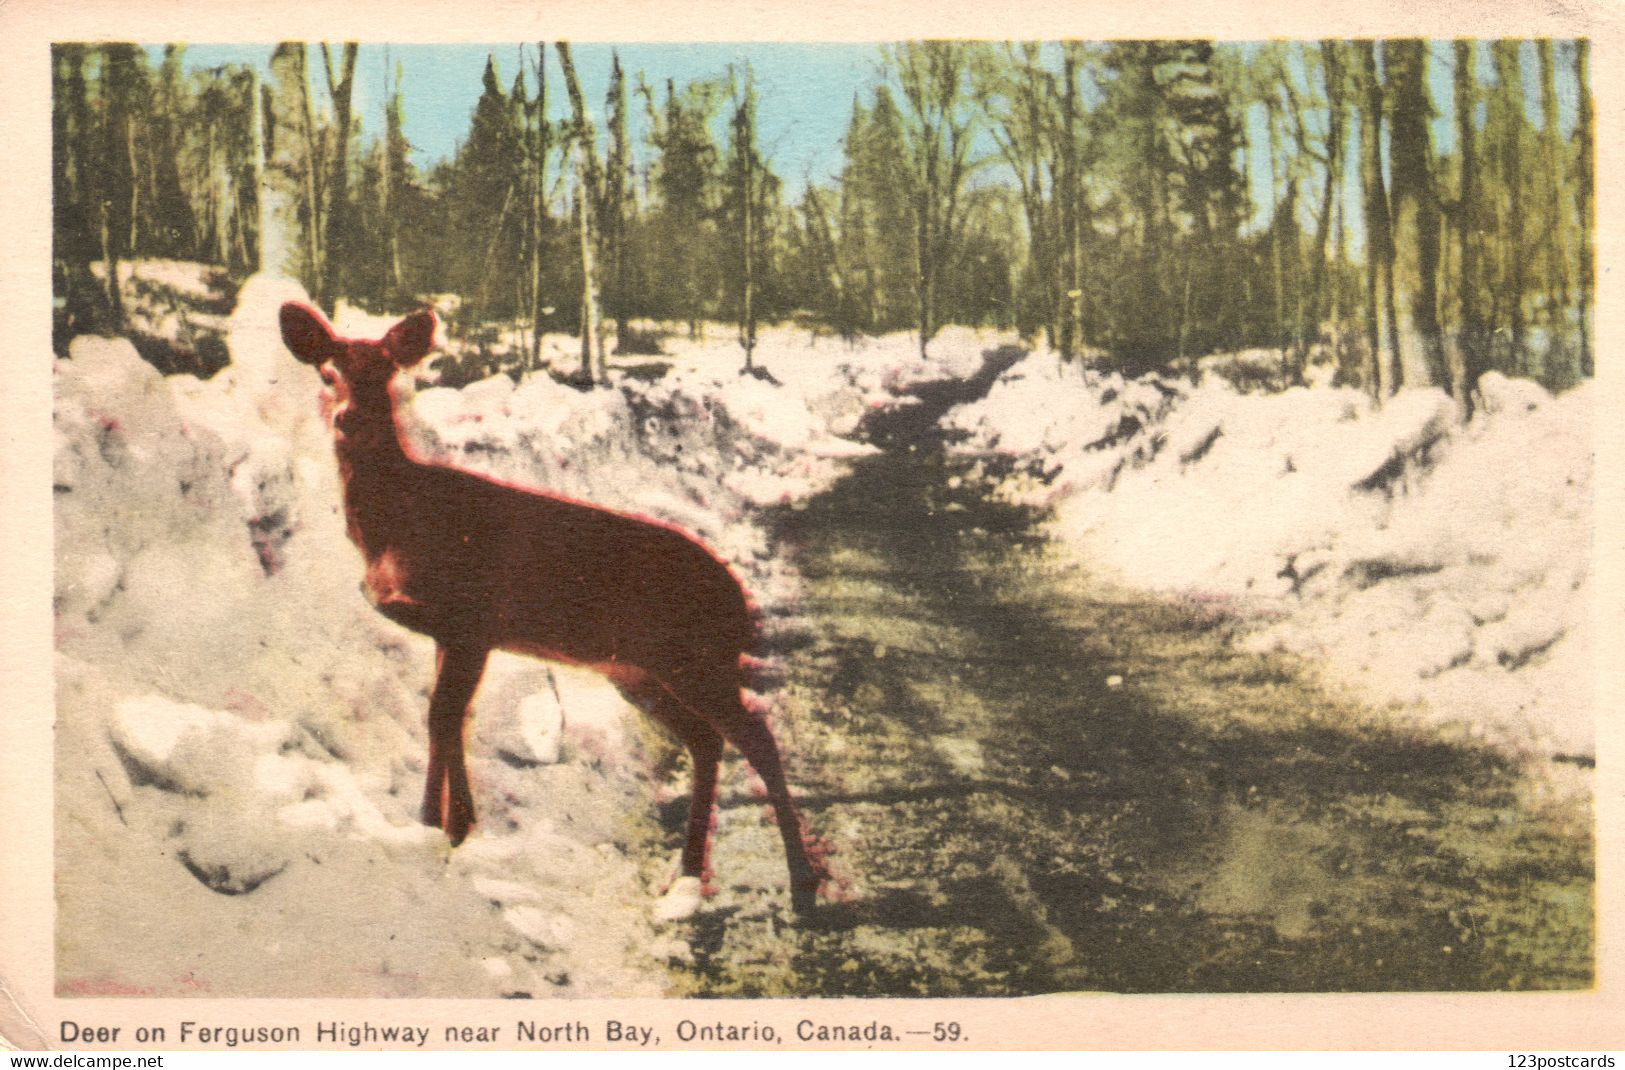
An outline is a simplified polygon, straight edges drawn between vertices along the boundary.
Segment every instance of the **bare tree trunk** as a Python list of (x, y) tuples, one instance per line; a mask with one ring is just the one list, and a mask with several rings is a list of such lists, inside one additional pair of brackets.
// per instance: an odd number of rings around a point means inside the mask
[(967, 55), (963, 43), (937, 41), (900, 45), (892, 54), (911, 120), (907, 127), (911, 191), (916, 216), (915, 261), (917, 319), (921, 356), (926, 356), (929, 343), (940, 328), (938, 302), (941, 282), (962, 224), (956, 211), (969, 147), (969, 120), (959, 117)]
[[(306, 151), (305, 166), (303, 172), (305, 207), (303, 234), (306, 245), (307, 269), (309, 274), (308, 289), (316, 297), (325, 292), (325, 259), (321, 239), (321, 155), (310, 97), (305, 45), (297, 44), (298, 100)], [(323, 311), (331, 317), (332, 307), (324, 307)]]
[(627, 248), (628, 219), (634, 198), (628, 184), (632, 165), (630, 139), (627, 131), (625, 81), (618, 54), (612, 50), (611, 84), (606, 104), (608, 115), (609, 150), (604, 187), (604, 205), (609, 224), (600, 228), (605, 244), (607, 280), (605, 305), (615, 321), (616, 351), (625, 352), (631, 347), (630, 298), (627, 267), (630, 259)]
[(576, 207), (583, 281), (582, 304), (582, 378), (589, 383), (607, 383), (607, 364), (600, 310), (600, 287), (594, 254), (597, 235), (593, 204), (599, 185), (593, 126), (586, 112), (568, 42), (557, 42), (555, 46), (560, 59), (573, 112), (577, 178)]
[(735, 96), (730, 149), (731, 167), (737, 173), (740, 221), (739, 229), (741, 282), (739, 318), (739, 342), (745, 353), (744, 373), (757, 374), (753, 359), (757, 331), (755, 301), (757, 228), (759, 224), (757, 196), (756, 104), (753, 73), (747, 66), (742, 91), (735, 85), (731, 91)]
[(323, 242), (323, 270), (319, 278), (317, 302), (327, 315), (332, 316), (340, 287), (339, 273), (345, 267), (348, 213), (348, 151), (354, 71), (359, 47), (354, 42), (343, 44), (342, 74), (336, 78), (328, 45), (324, 42), (321, 46), (327, 85), (333, 109), (333, 146), (325, 188), (327, 203)]
[(1458, 154), (1460, 159), (1461, 179), (1456, 218), (1457, 243), (1459, 250), (1459, 316), (1454, 374), (1458, 404), (1464, 413), (1471, 414), (1472, 396), (1480, 377), (1487, 367), (1483, 351), (1485, 340), (1478, 298), (1478, 249), (1473, 235), (1477, 206), (1478, 161), (1474, 115), (1477, 103), (1476, 79), (1473, 70), (1473, 44), (1459, 39), (1454, 45), (1455, 65), (1455, 111)]
[(1560, 388), (1570, 385), (1578, 378), (1577, 368), (1569, 361), (1570, 345), (1567, 319), (1570, 305), (1569, 260), (1567, 234), (1568, 224), (1563, 202), (1564, 159), (1565, 153), (1559, 122), (1552, 40), (1544, 38), (1536, 41), (1543, 126), (1541, 139), (1547, 203), (1546, 248), (1547, 274), (1547, 351), (1544, 380), (1549, 387)]
[(1594, 376), (1594, 360), (1591, 345), (1591, 296), (1593, 291), (1595, 269), (1592, 252), (1594, 159), (1593, 137), (1594, 107), (1589, 82), (1589, 40), (1582, 38), (1574, 42), (1574, 58), (1579, 108), (1576, 134), (1579, 146), (1576, 186), (1579, 223), (1579, 268), (1578, 291), (1579, 369), (1582, 377)]
[[(496, 248), (501, 239), (514, 199), (514, 186), (511, 182), (505, 190), (502, 204), (483, 257), (479, 284), (475, 296), (475, 306), (479, 308), (486, 307), (488, 287), (493, 271), (498, 268), (496, 260)], [(500, 274), (507, 274), (503, 270)]]
[(1282, 158), (1278, 144), (1276, 103), (1273, 94), (1265, 98), (1269, 157), (1269, 181), (1268, 194), (1272, 215), (1270, 223), (1270, 248), (1274, 303), (1274, 331), (1276, 347), (1280, 350), (1283, 372), (1289, 372), (1288, 349), (1288, 329), (1286, 321), (1283, 253), (1281, 249), (1285, 220), (1295, 208), (1290, 192), (1285, 198), (1277, 198), (1278, 163)]
[(132, 259), (139, 257), (139, 235), (141, 173), (138, 161), (134, 117), (127, 113), (123, 117), (124, 134), (123, 139), (127, 165), (129, 172), (129, 217), (126, 250)]
[(580, 375), (587, 383), (607, 382), (607, 374), (600, 339), (602, 332), (597, 290), (594, 281), (596, 270), (593, 248), (592, 223), (589, 192), (579, 185), (575, 194), (581, 264), (583, 273), (581, 343), (582, 366)]
[(1361, 112), (1361, 168), (1367, 249), (1367, 342), (1370, 354), (1368, 386), (1377, 400), (1396, 392), (1401, 384), (1397, 332), (1394, 320), (1393, 272), (1393, 247), (1390, 233), (1387, 194), (1382, 175), (1381, 146), (1382, 87), (1378, 77), (1374, 44), (1369, 40), (1355, 42), (1363, 100)]
[(1524, 100), (1518, 42), (1497, 41), (1492, 44), (1501, 104), (1512, 120), (1503, 131), (1500, 157), (1501, 183), (1507, 195), (1507, 212), (1502, 224), (1502, 254), (1507, 263), (1499, 297), (1509, 305), (1510, 352), (1508, 369), (1518, 375), (1527, 372), (1524, 308), (1526, 283), (1524, 225), (1521, 190), (1523, 167), (1521, 136)]
[(1334, 217), (1340, 201), (1344, 134), (1342, 96), (1343, 74), (1341, 62), (1336, 50), (1328, 47), (1329, 42), (1321, 42), (1321, 51), (1327, 95), (1326, 170), (1315, 237), (1310, 286), (1310, 318), (1316, 331), (1326, 320), (1332, 320), (1335, 333), (1335, 298), (1329, 298), (1327, 281), (1328, 275), (1327, 251)]
[(217, 262), (223, 266), (230, 265), (230, 205), (231, 197), (229, 169), (224, 150), (219, 141), (216, 125), (209, 123), (206, 137), (206, 156), (212, 180), (209, 186), (209, 217), (211, 226), (213, 253)]
[(1075, 357), (1078, 342), (1081, 295), (1080, 272), (1079, 187), (1081, 180), (1078, 168), (1076, 127), (1077, 119), (1077, 57), (1071, 45), (1063, 45), (1063, 79), (1059, 187), (1055, 192), (1061, 203), (1062, 244), (1060, 291), (1061, 316), (1059, 346), (1061, 359), (1069, 361)]
[(1429, 382), (1454, 394), (1455, 387), (1445, 363), (1438, 313), (1437, 285), (1439, 260), (1440, 214), (1432, 184), (1427, 124), (1431, 110), (1425, 84), (1426, 45), (1417, 38), (1384, 42), (1384, 58), (1390, 87), (1392, 124), (1390, 131), (1394, 242), (1404, 259), (1406, 287), (1416, 287), (1399, 304), (1401, 333), (1406, 343), (1420, 350)]
[(740, 343), (745, 352), (745, 372), (754, 372), (753, 353), (756, 343), (756, 321), (754, 305), (755, 260), (754, 199), (754, 163), (748, 161), (745, 170), (742, 208), (743, 272), (743, 285), (740, 336)]
[(264, 176), (267, 151), (265, 136), (264, 104), (258, 72), (250, 66), (247, 76), (250, 139), (249, 150), (249, 175), (257, 217), (255, 231), (255, 246), (251, 253), (247, 249), (247, 242), (245, 233), (245, 266), (254, 271), (263, 271), (265, 267), (264, 241), (266, 213)]
[(546, 42), (538, 42), (535, 72), (538, 87), (535, 105), (537, 112), (533, 135), (533, 176), (530, 268), (532, 303), (532, 330), (530, 364), (532, 370), (540, 368), (543, 339), (545, 334), (544, 319), (548, 312), (542, 293), (543, 244), (547, 227), (547, 158), (551, 148), (551, 131), (547, 114)]
[(107, 276), (104, 282), (106, 302), (111, 314), (112, 321), (109, 327), (114, 330), (122, 329), (125, 318), (119, 279), (119, 257), (107, 206), (104, 202), (98, 209), (100, 246)]
[(314, 292), (313, 269), (309, 227), (314, 185), (309, 140), (304, 137), (305, 45), (286, 41), (275, 47), (270, 62), (270, 76), (263, 95), (262, 164), (259, 198), (260, 270), (300, 281), (308, 292)]

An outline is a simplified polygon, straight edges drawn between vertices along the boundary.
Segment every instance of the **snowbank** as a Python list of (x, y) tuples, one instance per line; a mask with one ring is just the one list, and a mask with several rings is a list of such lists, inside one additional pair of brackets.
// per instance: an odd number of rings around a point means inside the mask
[[(319, 379), (281, 347), (276, 309), (302, 293), (284, 281), (253, 279), (223, 329), (233, 362), (210, 380), (160, 376), (126, 341), (79, 337), (55, 367), (58, 980), (65, 995), (367, 996), (660, 995), (663, 963), (690, 950), (658, 927), (654, 897), (667, 875), (642, 861), (654, 796), (686, 792), (687, 783), (653, 784), (651, 730), (595, 675), (495, 654), (475, 704), (469, 759), (481, 816), (474, 837), (455, 851), (417, 820), (426, 749), (423, 725), (434, 660), (430, 643), (383, 620), (360, 595), (360, 558), (345, 536), (331, 439), (318, 414)], [(583, 394), (543, 376), (486, 379), (459, 391), (405, 381), (408, 436), (427, 456), (683, 525), (731, 561), (762, 604), (794, 601), (794, 569), (772, 558), (756, 517), (763, 505), (795, 502), (826, 487), (865, 446), (836, 437), (911, 382), (943, 376), (942, 365), (907, 357), (907, 340), (809, 354), (789, 332), (769, 332), (756, 356), (787, 385), (738, 376), (737, 347), (675, 344), (667, 375)], [(389, 323), (341, 308), (339, 332), (376, 338)], [(943, 352), (980, 355), (975, 337)]]
[(1248, 641), (1255, 647), (1308, 654), (1378, 699), (1416, 704), (1419, 717), (1462, 724), (1494, 742), (1534, 754), (1594, 754), (1589, 591), (1592, 525), (1592, 391), (1586, 385), (1554, 398), (1533, 383), (1486, 375), (1480, 415), (1463, 427), (1448, 398), (1436, 391), (1408, 391), (1377, 410), (1357, 391), (1320, 386), (1269, 394), (1239, 394), (1213, 376), (1199, 386), (1147, 378), (1133, 382), (1037, 356), (1006, 374), (982, 403), (962, 408), (949, 419), (967, 436), (964, 451), (1000, 457), (1001, 492), (1016, 500), (1053, 506), (1052, 531), (1079, 559), (1130, 584), (1228, 604), (1257, 624)]

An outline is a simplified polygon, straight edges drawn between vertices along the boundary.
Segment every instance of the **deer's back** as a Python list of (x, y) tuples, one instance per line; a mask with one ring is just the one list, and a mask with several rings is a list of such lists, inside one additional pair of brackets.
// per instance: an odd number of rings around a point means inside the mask
[(379, 609), (410, 627), (438, 637), (471, 639), (582, 663), (659, 661), (736, 653), (750, 646), (753, 628), (745, 594), (731, 571), (702, 545), (674, 527), (554, 496), (524, 491), (456, 469), (415, 464), (371, 503), (365, 487), (352, 503), (352, 523), (368, 562), (366, 590)]

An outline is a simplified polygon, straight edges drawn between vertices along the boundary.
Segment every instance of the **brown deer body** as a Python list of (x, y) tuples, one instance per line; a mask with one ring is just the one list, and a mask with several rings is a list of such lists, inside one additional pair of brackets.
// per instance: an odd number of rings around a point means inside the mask
[(786, 786), (776, 743), (765, 722), (743, 702), (741, 658), (756, 637), (748, 598), (733, 573), (704, 546), (674, 527), (548, 494), (519, 489), (458, 468), (420, 462), (402, 448), (390, 386), (395, 372), (420, 360), (432, 349), (435, 319), (428, 310), (409, 316), (376, 342), (337, 338), (319, 313), (291, 302), (280, 310), (283, 339), (295, 358), (319, 368), (333, 392), (328, 414), (334, 431), (349, 535), (366, 559), (365, 591), (379, 612), (437, 643), (437, 676), (428, 712), (429, 755), (422, 815), (425, 823), (443, 828), (454, 845), (463, 841), (476, 815), (464, 759), (464, 721), (490, 651), (500, 649), (590, 667), (604, 674), (632, 702), (670, 730), (692, 755), (694, 781), (681, 872), (704, 876), (719, 763), (724, 740), (739, 748), (766, 785), (786, 849), (793, 905), (801, 913), (811, 908), (825, 872), (806, 849), (800, 819)]

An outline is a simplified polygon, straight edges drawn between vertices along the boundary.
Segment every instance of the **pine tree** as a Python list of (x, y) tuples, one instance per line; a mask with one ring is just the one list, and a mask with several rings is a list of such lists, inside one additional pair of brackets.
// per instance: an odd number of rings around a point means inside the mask
[(701, 321), (715, 309), (715, 299), (721, 288), (717, 242), (718, 152), (709, 127), (719, 101), (720, 86), (710, 81), (690, 82), (680, 95), (671, 79), (666, 81), (664, 107), (656, 108), (652, 90), (646, 85), (640, 87), (649, 114), (651, 146), (656, 150), (652, 182), (657, 198), (652, 225), (652, 289), (658, 294), (657, 303), (666, 317), (687, 321), (690, 337), (699, 337)]
[(447, 195), (451, 228), (450, 281), (467, 299), (472, 316), (500, 317), (514, 312), (511, 292), (505, 283), (494, 282), (522, 261), (519, 245), (520, 231), (511, 225), (523, 180), (521, 140), (508, 95), (502, 90), (494, 56), (488, 57), (483, 76), (483, 89), (474, 111), (468, 139), (457, 154)]
[[(1102, 54), (1103, 99), (1090, 124), (1099, 150), (1099, 175), (1106, 187), (1103, 225), (1116, 237), (1105, 259), (1101, 336), (1122, 364), (1138, 370), (1179, 355), (1200, 353), (1241, 338), (1246, 301), (1236, 301), (1234, 286), (1238, 273), (1246, 283), (1252, 272), (1237, 270), (1243, 184), (1234, 164), (1240, 142), (1230, 87), (1224, 84), (1212, 46), (1204, 41), (1113, 42)], [(1272, 315), (1272, 340), (1280, 339), (1280, 319)]]

